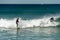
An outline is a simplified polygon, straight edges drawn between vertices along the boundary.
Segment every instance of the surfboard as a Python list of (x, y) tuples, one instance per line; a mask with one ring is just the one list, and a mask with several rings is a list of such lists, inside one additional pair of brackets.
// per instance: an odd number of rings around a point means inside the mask
[(19, 27), (16, 29), (21, 29)]

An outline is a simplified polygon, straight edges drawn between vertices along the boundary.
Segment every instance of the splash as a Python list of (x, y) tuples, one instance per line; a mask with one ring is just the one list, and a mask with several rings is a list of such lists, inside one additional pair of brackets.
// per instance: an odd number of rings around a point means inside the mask
[[(44, 27), (55, 26), (59, 24), (59, 23), (55, 21), (53, 22), (54, 23), (50, 22), (49, 18), (50, 20), (50, 17), (43, 17), (45, 18), (34, 19), (28, 20), (24, 20), (20, 18), (19, 19), (19, 25), (17, 25), (21, 28), (32, 27), (36, 26), (34, 27), (39, 27), (37, 26), (41, 27)], [(16, 28), (16, 18), (12, 19), (8, 20), (10, 19), (5, 19), (1, 18), (0, 21), (0, 27), (9, 28)], [(55, 19), (56, 21), (56, 16)]]

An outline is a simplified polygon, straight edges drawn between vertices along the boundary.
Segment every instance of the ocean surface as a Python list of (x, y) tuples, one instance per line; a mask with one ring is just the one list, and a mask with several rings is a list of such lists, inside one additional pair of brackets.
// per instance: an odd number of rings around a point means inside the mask
[[(0, 40), (60, 40), (60, 4), (0, 4)], [(21, 29), (17, 29), (16, 24), (16, 19), (19, 18), (19, 25), (17, 26)], [(54, 19), (54, 21), (52, 22), (50, 22), (50, 18), (53, 17)]]

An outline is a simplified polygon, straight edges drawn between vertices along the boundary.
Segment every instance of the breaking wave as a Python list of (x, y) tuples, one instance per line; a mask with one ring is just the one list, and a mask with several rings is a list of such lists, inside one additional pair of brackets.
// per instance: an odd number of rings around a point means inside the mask
[[(32, 27), (39, 27), (37, 26), (42, 27), (49, 27), (56, 26), (60, 24), (60, 22), (57, 21), (60, 20), (59, 17), (54, 17), (55, 21), (54, 22), (50, 22), (50, 20), (48, 20), (52, 17), (42, 17), (44, 18), (34, 19), (28, 20), (24, 20), (20, 18), (19, 19), (19, 25), (17, 25), (21, 28)], [(11, 28), (16, 28), (16, 18), (10, 19), (5, 19), (1, 18), (0, 21), (0, 27)]]

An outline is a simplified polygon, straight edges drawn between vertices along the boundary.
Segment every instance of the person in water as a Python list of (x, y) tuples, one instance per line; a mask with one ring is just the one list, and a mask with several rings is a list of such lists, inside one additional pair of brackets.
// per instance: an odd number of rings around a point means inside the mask
[(50, 22), (53, 22), (54, 20), (54, 18), (52, 16), (50, 19)]
[(17, 28), (18, 28), (19, 18), (17, 18), (16, 21)]

